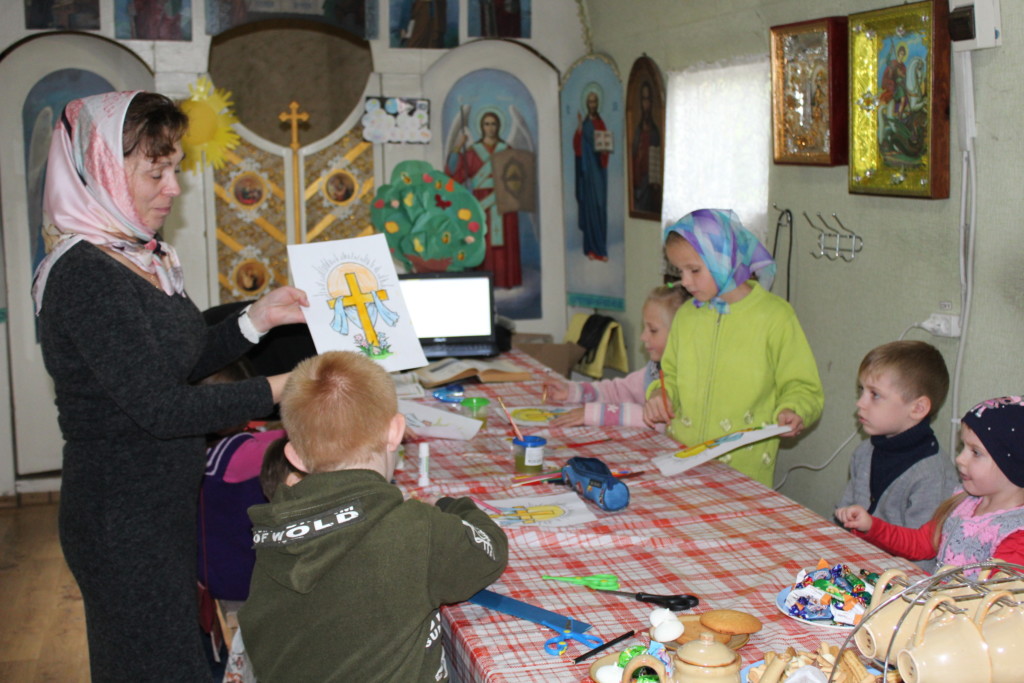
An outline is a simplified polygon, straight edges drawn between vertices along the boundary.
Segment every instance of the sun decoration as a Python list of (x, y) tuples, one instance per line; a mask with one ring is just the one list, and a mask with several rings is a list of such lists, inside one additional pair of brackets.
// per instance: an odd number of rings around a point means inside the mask
[(182, 168), (187, 171), (198, 170), (203, 158), (215, 168), (221, 168), (224, 164), (225, 152), (237, 146), (240, 139), (231, 126), (238, 121), (231, 108), (231, 93), (222, 89), (215, 89), (207, 76), (201, 76), (195, 84), (189, 86), (191, 96), (179, 105), (189, 120), (189, 127), (181, 142), (185, 156), (182, 163)]

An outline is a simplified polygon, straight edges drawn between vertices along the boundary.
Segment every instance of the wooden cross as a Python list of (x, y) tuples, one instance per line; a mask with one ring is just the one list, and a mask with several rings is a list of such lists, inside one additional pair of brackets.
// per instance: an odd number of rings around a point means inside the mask
[(279, 120), (286, 123), (290, 123), (291, 127), (291, 141), (290, 146), (293, 151), (299, 149), (298, 132), (298, 125), (300, 121), (305, 122), (309, 120), (309, 112), (298, 113), (299, 105), (296, 101), (292, 101), (289, 106), (290, 112), (283, 112), (279, 114)]
[[(379, 341), (368, 311), (367, 304), (374, 302), (372, 293), (363, 292), (360, 288), (355, 273), (345, 273), (345, 279), (350, 292), (348, 296), (342, 297), (341, 303), (343, 307), (355, 306), (360, 323), (369, 345), (376, 347), (380, 346)], [(383, 301), (388, 299), (387, 290), (377, 290), (376, 295)]]

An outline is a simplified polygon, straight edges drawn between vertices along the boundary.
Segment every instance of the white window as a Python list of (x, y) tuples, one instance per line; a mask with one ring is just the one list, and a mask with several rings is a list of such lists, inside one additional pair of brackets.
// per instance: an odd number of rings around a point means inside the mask
[(734, 209), (747, 228), (764, 241), (766, 233), (769, 164), (771, 160), (770, 67), (767, 55), (736, 59), (711, 65), (701, 65), (668, 75), (666, 109), (666, 152), (662, 224), (671, 224), (690, 211), (702, 208)]

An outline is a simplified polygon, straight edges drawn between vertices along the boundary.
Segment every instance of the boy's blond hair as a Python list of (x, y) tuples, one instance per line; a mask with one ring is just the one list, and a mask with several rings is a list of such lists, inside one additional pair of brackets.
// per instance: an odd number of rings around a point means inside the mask
[(884, 372), (889, 372), (893, 383), (897, 386), (904, 401), (909, 402), (922, 396), (928, 397), (931, 407), (928, 417), (933, 417), (940, 407), (946, 396), (949, 385), (949, 374), (944, 360), (938, 349), (923, 341), (900, 340), (881, 345), (870, 351), (861, 362), (857, 378), (875, 377)]
[(387, 457), (388, 427), (397, 412), (397, 400), (393, 381), (381, 366), (359, 353), (344, 351), (333, 351), (309, 358), (298, 364), (286, 383), (281, 400), (282, 422), (292, 446), (310, 473), (374, 465), (379, 459)]

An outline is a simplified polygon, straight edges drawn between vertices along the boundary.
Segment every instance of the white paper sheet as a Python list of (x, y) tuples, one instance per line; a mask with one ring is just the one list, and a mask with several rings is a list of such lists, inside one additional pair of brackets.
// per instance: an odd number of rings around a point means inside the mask
[(652, 460), (664, 476), (676, 475), (741, 447), (788, 432), (792, 427), (772, 424), (757, 429), (733, 432), (700, 445), (682, 450), (676, 453), (659, 456)]
[(486, 500), (485, 502), (501, 510), (502, 514), (486, 511), (501, 527), (561, 527), (582, 524), (598, 519), (587, 505), (576, 493), (571, 491), (566, 493), (551, 495), (527, 496), (512, 498)]
[(421, 438), (438, 438), (468, 440), (473, 438), (482, 426), (482, 421), (458, 414), (450, 410), (435, 408), (424, 404), (411, 401), (398, 400), (399, 411), (405, 416), (408, 431)]
[(288, 246), (289, 264), (294, 285), (307, 293), (310, 303), (304, 314), (318, 353), (333, 350), (358, 351), (376, 361), (390, 372), (420, 367), (427, 363), (403, 299), (396, 271), (384, 235), (376, 235), (340, 240)]

